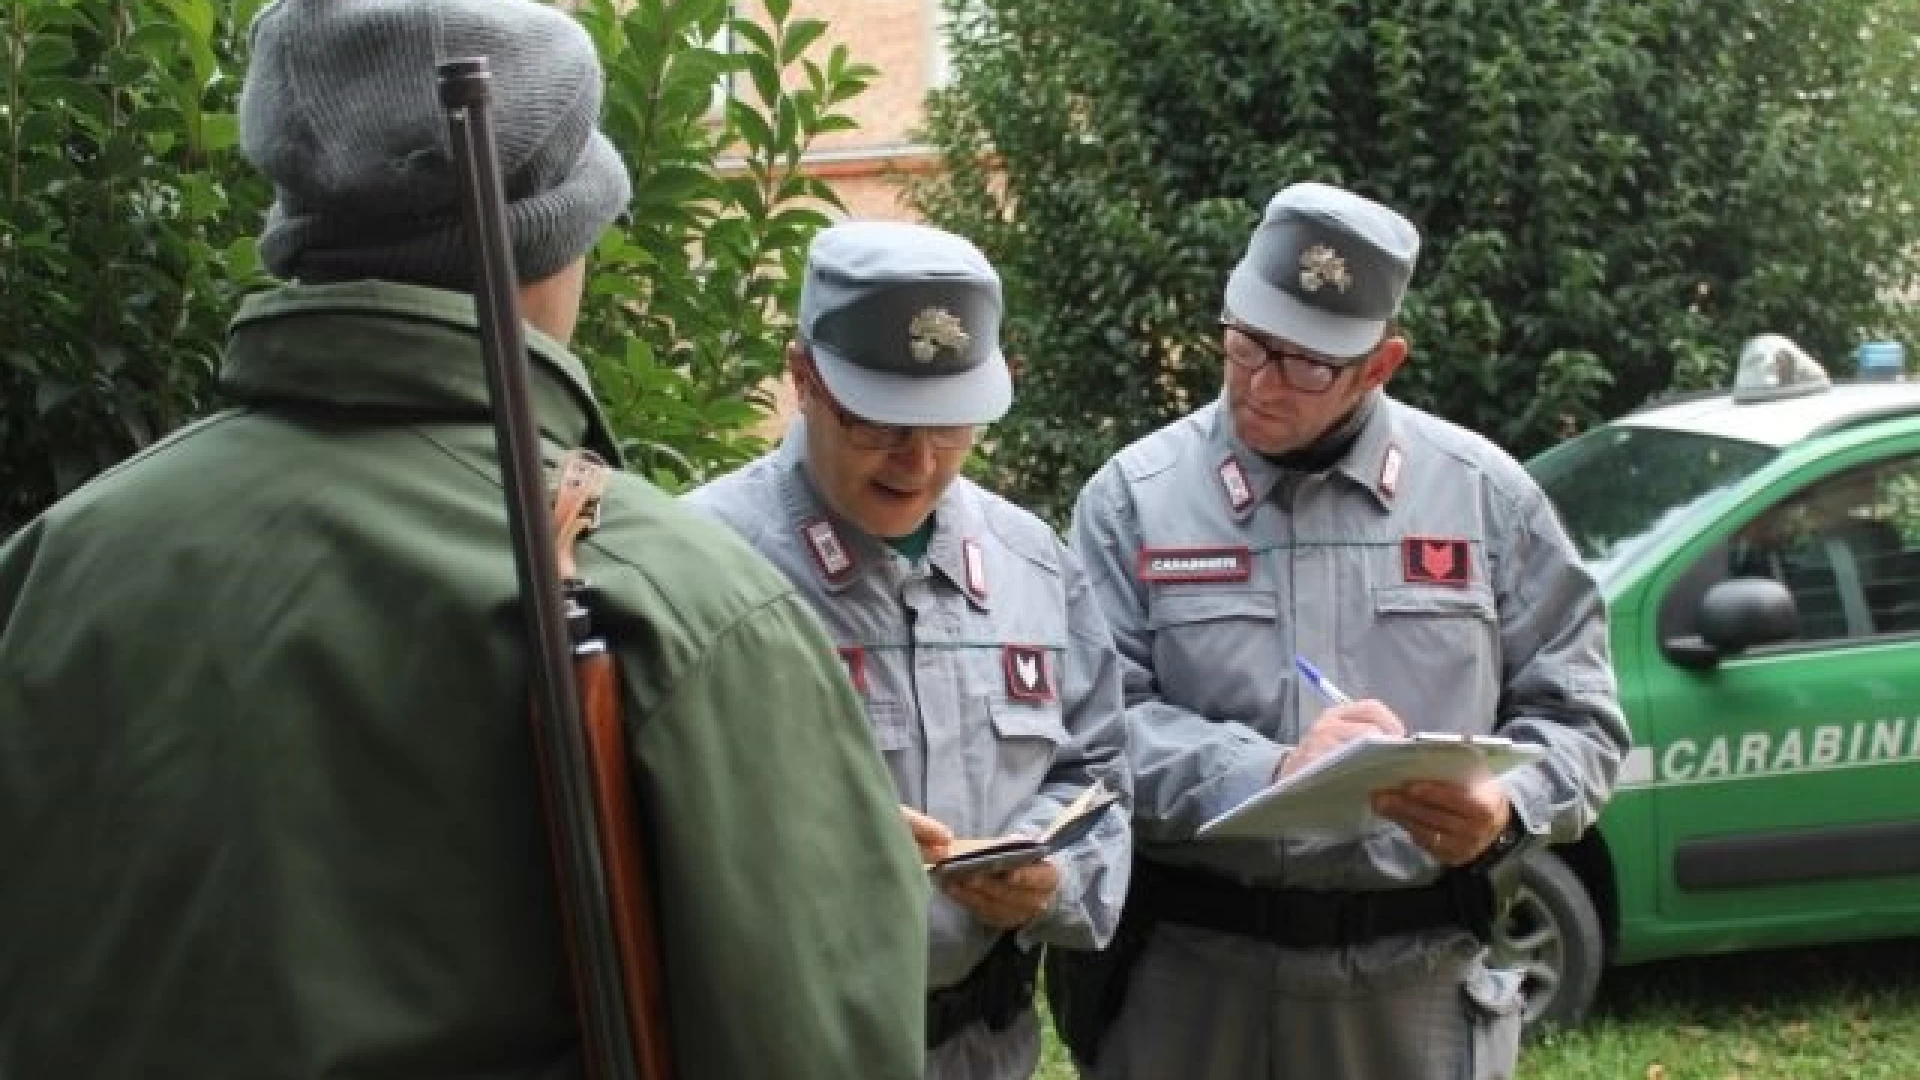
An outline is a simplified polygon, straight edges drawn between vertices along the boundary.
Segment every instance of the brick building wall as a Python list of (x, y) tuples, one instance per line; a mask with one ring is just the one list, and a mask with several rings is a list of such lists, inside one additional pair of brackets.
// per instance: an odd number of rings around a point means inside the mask
[[(842, 107), (859, 124), (855, 130), (834, 133), (816, 142), (807, 159), (808, 170), (833, 185), (852, 217), (863, 219), (913, 220), (915, 216), (902, 199), (899, 184), (904, 177), (938, 167), (937, 155), (916, 139), (926, 93), (942, 78), (941, 7), (939, 0), (793, 0), (790, 18), (817, 18), (827, 22), (828, 30), (811, 54), (823, 58), (835, 44), (845, 43), (854, 60), (877, 67), (879, 75), (866, 91)], [(759, 0), (741, 0), (736, 10), (749, 15), (763, 10)]]

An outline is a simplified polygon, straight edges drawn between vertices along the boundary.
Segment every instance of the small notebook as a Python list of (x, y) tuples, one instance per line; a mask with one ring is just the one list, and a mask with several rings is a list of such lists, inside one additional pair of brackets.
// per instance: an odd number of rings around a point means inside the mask
[(1001, 872), (1037, 862), (1076, 843), (1090, 833), (1107, 810), (1116, 804), (1118, 796), (1098, 780), (1060, 812), (1038, 839), (963, 840), (955, 842), (947, 858), (927, 866), (928, 873), (935, 881), (980, 873)]

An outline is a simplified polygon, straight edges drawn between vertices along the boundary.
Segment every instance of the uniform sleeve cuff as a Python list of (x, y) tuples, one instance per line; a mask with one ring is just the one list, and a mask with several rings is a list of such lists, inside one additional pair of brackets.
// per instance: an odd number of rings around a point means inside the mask
[(1214, 779), (1203, 803), (1206, 820), (1210, 820), (1234, 808), (1275, 781), (1281, 764), (1292, 748), (1264, 741), (1247, 743), (1232, 766)]
[(1551, 801), (1542, 784), (1543, 778), (1532, 768), (1523, 768), (1503, 776), (1500, 781), (1505, 788), (1512, 813), (1526, 834), (1523, 845), (1528, 846), (1547, 835), (1551, 825)]
[(1069, 850), (1060, 853), (1051, 860), (1057, 868), (1059, 881), (1047, 908), (1016, 930), (1016, 941), (1024, 950), (1039, 947), (1048, 931), (1068, 923), (1079, 905), (1082, 890), (1077, 857)]

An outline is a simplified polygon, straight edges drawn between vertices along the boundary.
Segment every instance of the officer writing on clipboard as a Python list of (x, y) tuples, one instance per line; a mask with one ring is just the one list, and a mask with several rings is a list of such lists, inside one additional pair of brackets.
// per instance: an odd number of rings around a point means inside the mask
[[(1610, 672), (1601, 599), (1540, 491), (1514, 460), (1485, 439), (1387, 397), (1383, 387), (1409, 356), (1395, 320), (1418, 253), (1418, 232), (1398, 212), (1335, 187), (1301, 183), (1276, 195), (1227, 285), (1221, 332), (1226, 365), (1221, 399), (1124, 449), (1089, 481), (1077, 504), (1070, 542), (1094, 580), (1120, 652), (1126, 685), (1139, 859), (1121, 937), (1106, 955), (1061, 957), (1048, 974), (1056, 1014), (1082, 1068), (1101, 1078), (1361, 1077), (1412, 1080), (1510, 1076), (1520, 1035), (1518, 973), (1490, 971), (1482, 958), (1495, 904), (1491, 878), (1531, 845), (1574, 839), (1599, 814), (1628, 741)], [(1200, 825), (1350, 739), (1425, 731), (1502, 735), (1545, 748), (1541, 762), (1471, 784), (1415, 783), (1380, 794), (1364, 832), (1196, 843)], [(1295, 655), (1312, 657), (1361, 701), (1327, 707), (1294, 670)]]

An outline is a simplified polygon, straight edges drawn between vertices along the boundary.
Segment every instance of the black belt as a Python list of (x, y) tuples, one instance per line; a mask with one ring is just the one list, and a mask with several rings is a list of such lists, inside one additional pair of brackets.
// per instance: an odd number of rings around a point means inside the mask
[(1492, 889), (1484, 874), (1453, 870), (1434, 884), (1420, 888), (1376, 891), (1326, 891), (1246, 886), (1209, 872), (1137, 860), (1130, 902), (1143, 904), (1146, 912), (1158, 919), (1262, 940), (1294, 949), (1337, 949), (1361, 945), (1378, 939), (1446, 928), (1469, 929), (1484, 939), (1492, 902)]
[(969, 1026), (979, 1022), (995, 1032), (1005, 1029), (1032, 1005), (1041, 954), (1040, 948), (1021, 949), (1012, 933), (1003, 934), (986, 956), (958, 983), (932, 991), (927, 997), (927, 1046), (934, 1049)]

